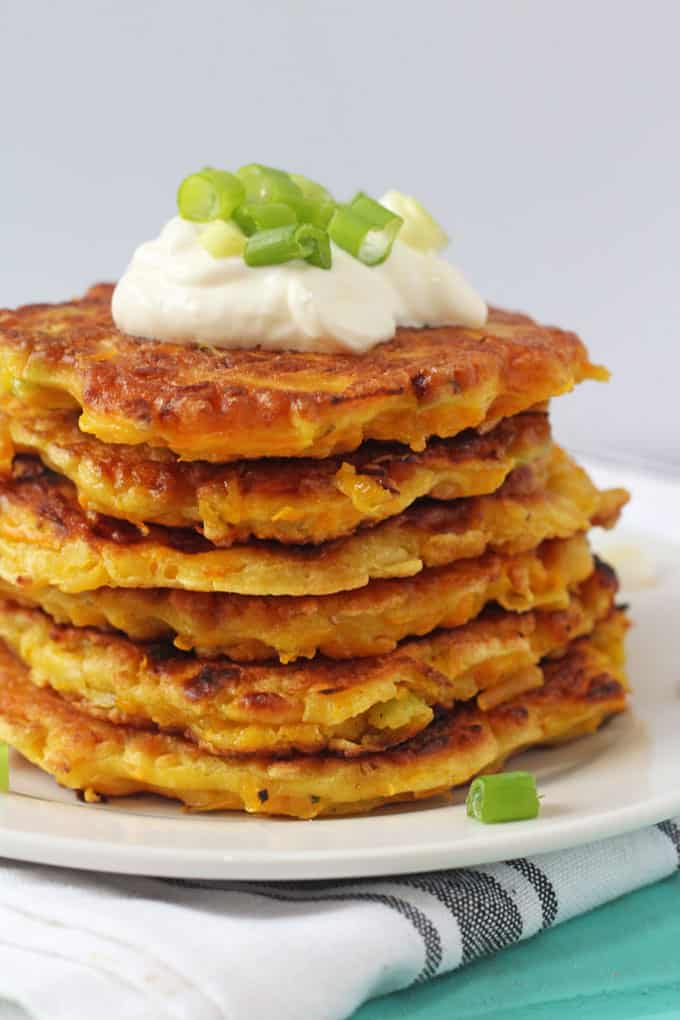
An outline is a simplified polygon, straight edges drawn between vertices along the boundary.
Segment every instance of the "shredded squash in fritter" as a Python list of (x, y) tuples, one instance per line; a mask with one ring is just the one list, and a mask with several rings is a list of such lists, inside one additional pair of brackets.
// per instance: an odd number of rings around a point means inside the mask
[(205, 655), (222, 654), (243, 662), (278, 657), (285, 663), (320, 652), (330, 657), (346, 659), (389, 652), (406, 636), (427, 634), (438, 627), (455, 627), (471, 621), (490, 601), (519, 612), (534, 608), (567, 608), (570, 591), (592, 574), (593, 560), (585, 536), (545, 542), (536, 550), (511, 556), (489, 553), (477, 559), (459, 561), (449, 566), (425, 570), (412, 578), (375, 581), (355, 591), (317, 597), (254, 597), (160, 589), (141, 590), (104, 588), (71, 595), (22, 576), (13, 585), (0, 580), (0, 591), (22, 604), (39, 605), (58, 622), (120, 630), (137, 640), (175, 639), (176, 646)]
[(425, 497), (447, 500), (494, 493), (515, 468), (547, 455), (550, 445), (550, 430), (546, 413), (528, 413), (504, 420), (485, 436), (470, 430), (450, 440), (431, 440), (420, 454), (397, 444), (369, 442), (353, 453), (324, 460), (296, 459), (266, 459), (226, 465), (180, 461), (168, 449), (106, 444), (79, 430), (75, 412), (41, 412), (15, 402), (12, 419), (0, 414), (0, 470), (9, 476), (16, 453), (39, 454), (45, 465), (74, 482), (82, 509), (139, 523), (195, 528), (214, 544), (226, 546), (254, 538), (301, 544), (316, 544), (348, 535), (361, 525), (374, 524), (399, 514), (417, 499)]
[(68, 594), (103, 588), (167, 588), (261, 596), (315, 596), (362, 588), (374, 579), (414, 576), (422, 570), (484, 555), (487, 550), (511, 554), (530, 550), (549, 538), (567, 538), (597, 523), (612, 525), (628, 495), (622, 490), (598, 491), (585, 473), (556, 446), (546, 460), (516, 470), (496, 494), (446, 502), (420, 501), (398, 516), (339, 540), (316, 547), (294, 547), (254, 542), (218, 550), (194, 533), (154, 526), (142, 534), (133, 526), (113, 519), (88, 516), (79, 505), (73, 485), (29, 457), (15, 463), (15, 478), (0, 483), (0, 579), (12, 585), (21, 577), (31, 577), (33, 586), (51, 585)]
[(287, 755), (293, 750), (308, 753), (329, 749), (349, 755), (395, 746), (429, 725), (435, 708), (451, 708), (455, 702), (478, 698), (482, 708), (494, 706), (543, 682), (538, 661), (563, 650), (571, 639), (587, 633), (611, 610), (617, 584), (613, 573), (602, 565), (574, 592), (565, 610), (516, 614), (492, 609), (465, 626), (403, 643), (389, 655), (339, 662), (319, 657), (299, 665), (238, 665), (225, 658), (204, 660), (175, 651), (172, 646), (138, 643), (88, 628), (58, 627), (45, 613), (0, 600), (0, 637), (31, 670), (34, 684), (50, 686), (83, 710), (115, 723), (153, 725), (170, 732), (184, 732), (211, 753)]
[(591, 637), (573, 641), (564, 657), (543, 663), (543, 685), (486, 713), (468, 702), (458, 705), (401, 746), (354, 759), (330, 754), (293, 756), (287, 759), (219, 757), (205, 752), (186, 739), (123, 726), (86, 716), (50, 689), (33, 686), (28, 670), (6, 651), (0, 651), (0, 737), (66, 786), (84, 791), (86, 799), (148, 791), (175, 798), (196, 810), (234, 809), (307, 818), (324, 814), (365, 812), (385, 803), (413, 800), (444, 793), (482, 771), (497, 769), (510, 755), (531, 745), (555, 743), (594, 731), (605, 718), (626, 708), (626, 681), (621, 667), (622, 641), (626, 626), (625, 616), (615, 611)]

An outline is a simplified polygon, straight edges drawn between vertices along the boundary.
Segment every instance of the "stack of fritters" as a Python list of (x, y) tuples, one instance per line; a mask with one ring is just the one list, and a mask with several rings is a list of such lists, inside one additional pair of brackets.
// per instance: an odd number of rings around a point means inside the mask
[(0, 312), (0, 704), (0, 737), (85, 798), (152, 790), (199, 809), (235, 808), (303, 817), (368, 810), (380, 804), (431, 796), (500, 766), (515, 751), (592, 731), (625, 704), (622, 643), (627, 621), (615, 606), (616, 576), (590, 554), (586, 533), (592, 525), (612, 526), (627, 497), (621, 489), (601, 492), (551, 438), (546, 402), (584, 379), (605, 377), (574, 334), (539, 326), (523, 316), (493, 311), (485, 328), (400, 329), (395, 339), (363, 355), (227, 351), (138, 340), (119, 334), (110, 318), (111, 287), (101, 285), (76, 302)]

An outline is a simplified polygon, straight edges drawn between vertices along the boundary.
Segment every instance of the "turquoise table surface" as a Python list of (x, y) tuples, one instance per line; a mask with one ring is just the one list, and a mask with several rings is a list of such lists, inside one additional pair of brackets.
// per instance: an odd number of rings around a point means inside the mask
[(673, 878), (602, 907), (504, 951), (423, 986), (372, 1001), (354, 1014), (352, 1020), (557, 1020), (637, 1020), (641, 1018), (680, 1020), (680, 873)]

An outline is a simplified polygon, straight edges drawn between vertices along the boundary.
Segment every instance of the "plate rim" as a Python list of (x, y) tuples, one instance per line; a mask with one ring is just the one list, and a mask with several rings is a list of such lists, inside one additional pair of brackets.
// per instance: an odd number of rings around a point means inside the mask
[[(146, 847), (134, 844), (105, 841), (89, 842), (81, 838), (32, 832), (27, 834), (1, 830), (0, 853), (11, 860), (96, 872), (162, 878), (249, 881), (271, 881), (363, 878), (484, 865), (523, 856), (532, 856), (586, 845), (657, 824), (680, 813), (680, 794), (679, 790), (648, 802), (619, 808), (566, 825), (552, 824), (540, 837), (540, 826), (528, 830), (523, 822), (504, 825), (505, 851), (499, 856), (497, 841), (460, 843), (461, 850), (441, 840), (423, 847), (417, 844), (399, 848), (398, 858), (388, 857), (388, 849), (363, 847), (340, 854), (333, 850), (301, 850), (278, 855), (276, 851), (234, 852), (183, 848), (179, 857), (174, 847)], [(61, 809), (79, 807), (57, 802), (45, 802)], [(32, 799), (18, 794), (8, 794), (22, 800)], [(107, 855), (106, 864), (102, 864), (101, 855)], [(271, 874), (275, 862), (276, 876)], [(314, 865), (312, 874), (307, 866)]]

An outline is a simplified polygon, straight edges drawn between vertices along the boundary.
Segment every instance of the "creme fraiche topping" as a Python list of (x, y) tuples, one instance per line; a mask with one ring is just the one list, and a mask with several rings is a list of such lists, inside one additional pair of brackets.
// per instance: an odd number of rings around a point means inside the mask
[(233, 174), (209, 168), (182, 181), (178, 195), (179, 215), (168, 222), (157, 239), (141, 244), (113, 294), (112, 311), (117, 327), (132, 336), (229, 348), (262, 348), (279, 350), (364, 352), (394, 336), (397, 328), (447, 325), (482, 326), (486, 322), (487, 306), (461, 273), (438, 253), (449, 239), (417, 200), (389, 191), (380, 203), (360, 192), (350, 204), (338, 205), (323, 187), (303, 177), (252, 164)]

